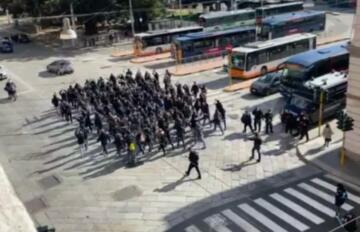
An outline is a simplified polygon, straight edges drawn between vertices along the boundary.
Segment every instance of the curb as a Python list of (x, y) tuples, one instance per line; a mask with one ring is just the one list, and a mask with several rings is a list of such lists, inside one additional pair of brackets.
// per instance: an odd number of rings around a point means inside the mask
[[(299, 148), (297, 144), (296, 147), (296, 153), (299, 158), (300, 159), (306, 163), (313, 165), (326, 172), (340, 179), (344, 180), (352, 185), (357, 186), (353, 188), (357, 188), (360, 189), (360, 181), (353, 177), (347, 174), (343, 173), (337, 169), (321, 161), (317, 160), (311, 160), (307, 159), (305, 155), (301, 153)], [(319, 152), (320, 155), (327, 153), (332, 152), (342, 147), (338, 145), (331, 148), (328, 150)]]

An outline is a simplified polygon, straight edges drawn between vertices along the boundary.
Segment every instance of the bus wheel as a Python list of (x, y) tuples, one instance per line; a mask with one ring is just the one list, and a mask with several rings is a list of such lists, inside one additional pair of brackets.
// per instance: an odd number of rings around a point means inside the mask
[(261, 69), (261, 74), (262, 76), (266, 74), (267, 72), (267, 67), (265, 66), (264, 65)]
[(158, 54), (162, 53), (162, 49), (163, 48), (160, 47), (156, 48), (155, 52), (156, 50), (156, 54)]

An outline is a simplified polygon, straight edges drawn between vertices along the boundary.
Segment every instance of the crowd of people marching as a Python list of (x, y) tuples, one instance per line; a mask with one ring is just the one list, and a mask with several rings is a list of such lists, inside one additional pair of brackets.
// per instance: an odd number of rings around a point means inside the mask
[[(52, 99), (53, 104), (64, 119), (69, 122), (73, 123), (73, 114), (76, 114), (76, 119), (79, 123), (75, 133), (81, 154), (85, 154), (90, 136), (97, 136), (97, 141), (101, 143), (103, 152), (107, 154), (110, 143), (114, 144), (118, 154), (126, 153), (129, 164), (135, 164), (137, 154), (151, 152), (155, 146), (166, 155), (168, 148), (182, 147), (186, 150), (200, 142), (204, 150), (206, 146), (203, 128), (211, 123), (213, 132), (219, 129), (223, 136), (226, 126), (226, 112), (220, 100), (214, 100), (214, 113), (210, 115), (210, 109), (207, 99), (207, 90), (205, 85), (198, 85), (195, 81), (191, 87), (178, 83), (172, 84), (170, 72), (166, 71), (163, 80), (163, 87), (161, 86), (159, 74), (154, 71), (151, 75), (148, 71), (143, 74), (139, 71), (134, 75), (131, 70), (127, 70), (126, 74), (122, 74), (117, 77), (111, 74), (108, 80), (101, 77), (96, 80), (87, 80), (84, 85), (76, 84), (60, 91), (59, 96), (55, 93)], [(256, 151), (258, 155), (257, 163), (261, 161), (261, 148), (262, 140), (260, 134), (263, 120), (265, 122), (264, 131), (267, 134), (273, 133), (273, 114), (271, 110), (264, 112), (257, 107), (251, 113), (245, 111), (240, 119), (244, 127), (242, 132), (246, 134), (248, 127), (254, 136), (248, 139), (253, 141), (253, 147), (250, 159), (254, 158)], [(284, 126), (284, 132), (296, 136), (300, 135), (300, 141), (304, 136), (308, 142), (309, 118), (303, 112), (298, 118), (289, 113), (284, 111), (281, 116), (281, 120)], [(325, 145), (330, 144), (332, 132), (328, 125), (324, 129)], [(192, 142), (188, 147), (186, 142), (188, 138)]]
[[(108, 80), (101, 77), (96, 80), (87, 80), (84, 85), (76, 84), (53, 95), (52, 103), (65, 120), (72, 123), (75, 118), (80, 123), (75, 132), (81, 154), (85, 154), (89, 137), (95, 135), (101, 144), (104, 153), (108, 154), (109, 143), (114, 143), (118, 154), (126, 153), (130, 164), (134, 164), (137, 153), (151, 152), (155, 146), (166, 155), (169, 146), (174, 149), (181, 146), (185, 149), (200, 142), (203, 148), (207, 148), (204, 138), (203, 127), (211, 123), (215, 132), (218, 128), (223, 135), (226, 126), (226, 112), (221, 102), (216, 99), (214, 113), (210, 116), (210, 109), (207, 100), (207, 88), (194, 82), (192, 86), (178, 84), (172, 85), (170, 73), (166, 71), (163, 81), (163, 87), (161, 87), (159, 74), (154, 71), (151, 75), (148, 71), (143, 74), (138, 71), (134, 76), (131, 70), (118, 76), (110, 75)], [(192, 138), (192, 143), (188, 147), (186, 141), (188, 137)], [(190, 130), (191, 136), (186, 136)]]

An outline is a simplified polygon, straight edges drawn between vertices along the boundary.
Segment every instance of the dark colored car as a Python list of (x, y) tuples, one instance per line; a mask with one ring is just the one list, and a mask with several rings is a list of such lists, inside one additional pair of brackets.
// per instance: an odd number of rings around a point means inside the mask
[(4, 39), (5, 40), (0, 40), (0, 51), (3, 53), (12, 53), (14, 51), (13, 47), (13, 43), (11, 41)]
[(269, 95), (275, 93), (279, 91), (280, 84), (280, 80), (282, 76), (282, 72), (275, 72), (273, 73), (269, 73), (259, 78), (254, 82), (252, 84), (250, 87), (250, 92), (255, 95), (260, 95), (264, 96)]
[(70, 62), (66, 60), (57, 60), (47, 65), (47, 70), (49, 73), (53, 73), (59, 75), (70, 74), (74, 72), (74, 71), (72, 67)]
[(30, 43), (31, 41), (29, 37), (25, 34), (16, 34), (11, 36), (11, 40), (17, 43)]

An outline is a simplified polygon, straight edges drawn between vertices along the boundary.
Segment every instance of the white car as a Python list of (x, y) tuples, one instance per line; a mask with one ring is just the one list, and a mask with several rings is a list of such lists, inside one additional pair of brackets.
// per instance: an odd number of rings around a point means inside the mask
[(0, 81), (3, 80), (7, 79), (7, 77), (8, 77), (6, 72), (3, 66), (0, 65)]

